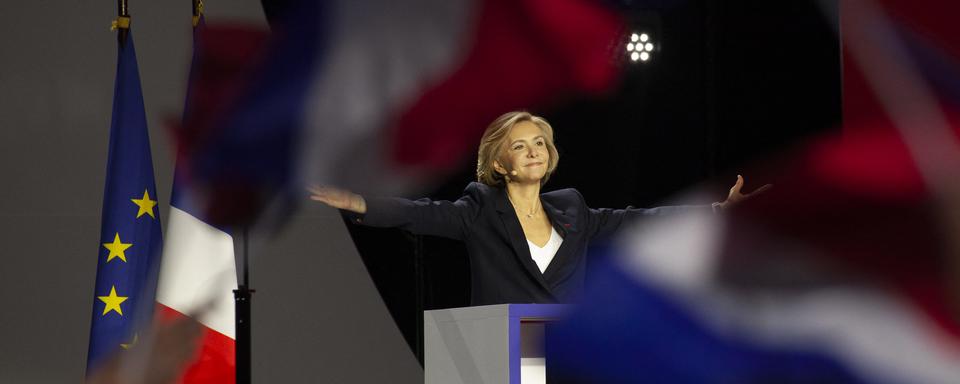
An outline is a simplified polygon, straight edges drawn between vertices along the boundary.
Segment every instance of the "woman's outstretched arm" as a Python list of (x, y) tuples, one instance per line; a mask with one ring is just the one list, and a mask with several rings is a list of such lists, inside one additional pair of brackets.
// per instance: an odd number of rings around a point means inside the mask
[(461, 240), (465, 238), (469, 226), (474, 220), (479, 210), (476, 196), (477, 192), (472, 183), (465, 192), (464, 196), (454, 202), (439, 200), (422, 199), (414, 200), (392, 197), (365, 197), (346, 190), (330, 187), (312, 187), (307, 189), (311, 194), (310, 199), (344, 211), (352, 223), (377, 227), (397, 227), (413, 233), (438, 236)]
[(643, 217), (666, 215), (692, 210), (701, 210), (712, 209), (714, 213), (731, 208), (740, 203), (771, 188), (769, 183), (750, 193), (741, 193), (744, 182), (743, 176), (738, 175), (737, 180), (730, 189), (727, 198), (722, 202), (718, 202), (711, 205), (665, 206), (647, 209), (628, 207), (624, 209), (612, 209), (604, 208), (596, 209), (588, 208), (588, 227), (593, 235), (600, 237), (610, 236), (621, 228), (622, 224), (636, 221)]

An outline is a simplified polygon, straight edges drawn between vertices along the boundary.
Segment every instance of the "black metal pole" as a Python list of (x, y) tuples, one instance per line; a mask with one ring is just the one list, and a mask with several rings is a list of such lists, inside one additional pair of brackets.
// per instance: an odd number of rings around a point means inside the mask
[(243, 228), (242, 239), (243, 244), (239, 266), (242, 270), (238, 289), (234, 290), (235, 303), (236, 337), (235, 343), (236, 384), (251, 384), (251, 301), (253, 290), (249, 289), (248, 261), (249, 255), (248, 250), (249, 240), (247, 227)]
[(424, 364), (424, 347), (423, 332), (424, 300), (423, 243), (422, 236), (416, 234), (415, 239), (414, 264), (415, 280), (415, 332), (416, 354), (421, 366)]
[[(127, 0), (118, 0), (118, 17), (129, 17)], [(118, 28), (118, 41), (121, 46), (125, 43), (128, 33), (128, 28)]]

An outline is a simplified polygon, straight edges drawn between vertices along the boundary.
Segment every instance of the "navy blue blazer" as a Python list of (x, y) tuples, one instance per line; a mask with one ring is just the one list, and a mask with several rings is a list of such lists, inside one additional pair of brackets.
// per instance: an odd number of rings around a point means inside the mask
[(626, 223), (640, 217), (666, 213), (679, 209), (688, 209), (696, 206), (663, 207), (648, 209), (592, 209), (587, 206), (581, 194), (574, 189), (564, 189), (541, 194), (542, 205), (553, 226), (563, 238), (563, 242), (546, 270), (542, 274), (532, 258), (522, 228), (504, 188), (494, 187), (475, 182), (467, 186), (462, 197), (454, 202), (425, 199), (413, 200), (399, 198), (365, 197), (367, 212), (363, 215), (346, 212), (352, 222), (375, 227), (397, 227), (416, 234), (439, 236), (464, 241), (468, 253), (471, 275), (471, 301), (473, 305), (512, 303), (548, 303), (567, 302), (583, 288), (587, 260), (586, 251), (591, 240), (614, 233)]

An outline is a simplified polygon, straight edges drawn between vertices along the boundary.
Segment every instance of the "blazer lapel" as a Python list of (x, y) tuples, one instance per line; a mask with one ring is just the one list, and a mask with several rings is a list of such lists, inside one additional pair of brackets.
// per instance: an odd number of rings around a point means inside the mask
[(525, 235), (514, 210), (507, 197), (506, 193), (506, 189), (502, 189), (500, 194), (497, 195), (496, 209), (499, 214), (505, 230), (514, 250), (514, 255), (517, 257), (528, 273), (539, 285), (552, 294), (552, 290), (545, 280), (543, 275), (534, 261), (531, 256)]
[(564, 239), (552, 260), (543, 274), (545, 281), (553, 281), (555, 273), (563, 265), (571, 261), (573, 255), (570, 253), (575, 251), (573, 245), (573, 236), (577, 235), (577, 228), (574, 222), (574, 218), (566, 212), (541, 199), (543, 206), (553, 226)]

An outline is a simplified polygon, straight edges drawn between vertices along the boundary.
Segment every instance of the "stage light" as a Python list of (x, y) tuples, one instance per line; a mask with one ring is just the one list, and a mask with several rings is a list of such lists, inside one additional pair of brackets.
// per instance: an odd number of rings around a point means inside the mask
[(629, 40), (626, 45), (626, 48), (629, 59), (633, 62), (648, 62), (652, 57), (652, 53), (655, 47), (649, 34), (645, 33), (634, 32), (630, 35)]

